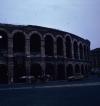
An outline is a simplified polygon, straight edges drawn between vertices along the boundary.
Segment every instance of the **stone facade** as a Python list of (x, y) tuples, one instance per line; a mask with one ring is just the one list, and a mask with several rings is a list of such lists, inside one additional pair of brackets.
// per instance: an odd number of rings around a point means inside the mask
[(54, 29), (37, 26), (27, 25), (29, 26), (20, 25), (0, 24), (0, 83), (10, 83), (8, 84), (15, 83), (33, 83), (34, 79), (38, 80), (41, 76), (43, 77), (44, 76), (49, 77), (49, 80), (66, 80), (72, 76), (76, 77), (83, 76), (87, 75), (90, 65), (89, 61), (90, 43), (88, 40), (79, 37), (73, 34), (66, 32)]
[(91, 50), (90, 54), (91, 64), (92, 71), (95, 71), (93, 72), (98, 71), (100, 72), (100, 48), (96, 48), (96, 49)]

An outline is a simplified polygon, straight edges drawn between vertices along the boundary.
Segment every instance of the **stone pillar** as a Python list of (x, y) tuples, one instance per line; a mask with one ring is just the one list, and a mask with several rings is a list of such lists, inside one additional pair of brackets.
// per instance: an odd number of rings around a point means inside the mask
[(80, 74), (81, 75), (82, 75), (81, 64), (79, 64)]
[(13, 73), (14, 69), (12, 68), (14, 68), (13, 55), (13, 39), (12, 38), (8, 38), (8, 83), (11, 84), (13, 83)]
[(83, 50), (83, 60), (85, 60), (84, 50), (84, 46), (82, 46)]
[(54, 40), (54, 57), (57, 58), (57, 47), (56, 40)]
[(41, 64), (41, 68), (43, 73), (42, 74), (43, 78), (45, 75), (45, 62), (42, 61)]
[(78, 59), (80, 59), (80, 53), (79, 44), (78, 47)]
[(41, 57), (45, 57), (45, 43), (43, 38), (41, 41)]
[(63, 43), (64, 51), (63, 49), (64, 52), (64, 58), (66, 58), (66, 40), (64, 38)]
[(81, 51), (79, 44), (78, 47), (78, 59), (81, 60), (81, 55), (83, 54), (80, 54), (80, 50)]
[(57, 63), (55, 63), (55, 80), (57, 80), (57, 74), (58, 76), (57, 67)]
[(64, 63), (65, 71), (65, 80), (67, 80), (67, 67), (66, 69), (67, 65), (65, 61)]
[(30, 63), (31, 65), (30, 56), (30, 40), (28, 39), (26, 39), (25, 43), (26, 41), (25, 49), (26, 59), (25, 63), (26, 61), (25, 65), (26, 63), (26, 70), (27, 82), (28, 83), (30, 84), (31, 83), (31, 79), (29, 78), (30, 74)]
[(74, 46), (72, 42), (72, 58), (73, 60), (74, 58), (74, 47), (73, 46)]
[(88, 47), (86, 45), (86, 60), (88, 60)]
[(73, 75), (76, 76), (75, 67), (75, 63), (73, 66)]
[(88, 62), (90, 60), (89, 55), (90, 57), (90, 48), (89, 45), (87, 51), (88, 49)]

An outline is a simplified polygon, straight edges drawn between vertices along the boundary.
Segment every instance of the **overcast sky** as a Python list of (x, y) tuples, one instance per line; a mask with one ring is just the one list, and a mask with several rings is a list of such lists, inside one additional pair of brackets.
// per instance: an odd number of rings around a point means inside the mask
[(99, 47), (100, 47), (100, 7), (100, 0), (0, 0), (0, 23), (18, 24), (25, 25), (31, 24), (32, 25), (37, 25), (42, 26), (59, 29), (65, 31), (76, 34), (77, 35), (86, 39), (89, 39), (91, 42), (91, 49), (93, 49)]

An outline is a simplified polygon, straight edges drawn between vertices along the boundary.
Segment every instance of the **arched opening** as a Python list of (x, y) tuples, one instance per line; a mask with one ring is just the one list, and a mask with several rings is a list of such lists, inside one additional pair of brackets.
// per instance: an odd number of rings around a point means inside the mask
[(74, 48), (74, 58), (77, 59), (78, 59), (78, 45), (76, 41), (75, 41), (73, 46)]
[(37, 54), (41, 54), (41, 39), (39, 35), (37, 34), (32, 34), (30, 38), (30, 50), (31, 54), (36, 55)]
[(81, 68), (81, 72), (83, 76), (85, 73), (84, 66), (82, 63)]
[(13, 41), (13, 52), (16, 53), (25, 53), (25, 35), (21, 32), (17, 32), (14, 34)]
[(63, 51), (64, 53), (63, 48), (63, 39), (60, 37), (58, 37), (57, 40), (57, 56), (63, 56)]
[(45, 37), (45, 55), (48, 56), (54, 56), (54, 42), (52, 37), (48, 35)]
[(73, 67), (70, 63), (66, 68), (67, 72), (67, 77), (73, 76), (74, 75), (73, 71)]
[(84, 59), (86, 59), (86, 46), (84, 44)]
[(87, 47), (86, 51), (87, 55), (86, 53), (87, 59), (88, 61), (89, 59), (90, 51), (89, 47)]
[(0, 65), (0, 84), (7, 84), (8, 82), (8, 69), (7, 65), (1, 64)]
[(64, 80), (65, 78), (65, 68), (64, 64), (58, 64), (57, 67), (57, 80)]
[(26, 81), (26, 74), (25, 61), (24, 57), (19, 56), (21, 57), (18, 56), (14, 58), (14, 73), (13, 71), (14, 81), (16, 83), (25, 83)]
[(75, 74), (78, 75), (81, 73), (80, 68), (78, 64), (76, 64), (75, 67)]
[(72, 45), (71, 40), (69, 36), (67, 36), (66, 39), (66, 55), (68, 58), (72, 58)]
[(43, 74), (40, 64), (36, 63), (31, 63), (31, 65), (30, 76), (34, 77), (31, 79), (31, 82), (33, 82), (39, 79), (42, 75)]
[(83, 59), (83, 48), (81, 43), (79, 46), (79, 49), (80, 59)]
[(55, 80), (56, 73), (55, 72), (55, 66), (54, 65), (50, 63), (46, 63), (45, 73), (47, 77), (48, 76), (49, 76), (49, 80)]
[(7, 54), (8, 52), (8, 37), (6, 32), (0, 30), (0, 56), (3, 56)]
[(88, 68), (86, 64), (85, 66), (85, 73), (87, 76), (88, 72)]

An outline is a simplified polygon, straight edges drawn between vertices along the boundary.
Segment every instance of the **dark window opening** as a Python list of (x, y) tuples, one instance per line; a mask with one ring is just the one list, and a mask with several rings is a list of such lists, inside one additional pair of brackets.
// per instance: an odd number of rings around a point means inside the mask
[(65, 69), (64, 64), (59, 64), (57, 67), (57, 80), (64, 80), (65, 78)]
[(19, 32), (18, 32), (14, 34), (13, 41), (13, 49), (14, 53), (25, 53), (25, 35), (23, 33)]
[(70, 64), (68, 65), (66, 71), (67, 69), (67, 77), (73, 76), (74, 75), (73, 72), (73, 66)]
[(84, 44), (84, 57), (86, 60), (86, 46)]
[(77, 59), (78, 59), (78, 46), (77, 42), (74, 42), (74, 58)]
[(79, 65), (75, 65), (75, 72), (76, 76), (78, 74), (80, 74), (80, 69)]
[(17, 83), (25, 83), (26, 81), (26, 74), (25, 61), (24, 59), (20, 58), (19, 59), (18, 57), (14, 59), (14, 74), (13, 72), (14, 78), (14, 82)]
[(31, 82), (35, 82), (34, 81), (39, 79), (39, 77), (40, 79), (43, 73), (40, 65), (41, 64), (33, 63), (35, 64), (31, 64), (31, 67), (30, 76), (34, 77), (31, 79)]
[(58, 37), (57, 40), (57, 55), (59, 56), (63, 56), (63, 51), (64, 53), (63, 48), (63, 42), (62, 38)]
[(30, 50), (31, 54), (40, 54), (41, 52), (41, 39), (39, 35), (37, 34), (33, 34), (32, 36), (31, 34), (30, 43)]
[(7, 84), (8, 82), (8, 69), (7, 65), (0, 64), (0, 84)]
[(88, 52), (86, 52), (87, 54), (86, 53), (87, 59), (88, 60), (89, 60), (90, 50), (88, 46), (86, 51)]
[(66, 39), (66, 55), (68, 58), (72, 58), (72, 47), (71, 40), (69, 36), (67, 36)]
[(48, 56), (54, 56), (54, 42), (52, 37), (50, 36), (46, 36), (45, 39), (45, 55)]
[(47, 63), (46, 66), (45, 72), (46, 76), (50, 77), (49, 78), (49, 80), (55, 80), (55, 66), (53, 64)]
[(81, 67), (81, 71), (84, 76), (85, 73), (83, 64)]
[(81, 43), (79, 46), (79, 47), (80, 59), (83, 59), (83, 48)]
[(88, 74), (88, 68), (86, 64), (85, 69), (85, 74)]
[(4, 31), (0, 31), (0, 56), (3, 56), (8, 53), (8, 39), (7, 35)]

